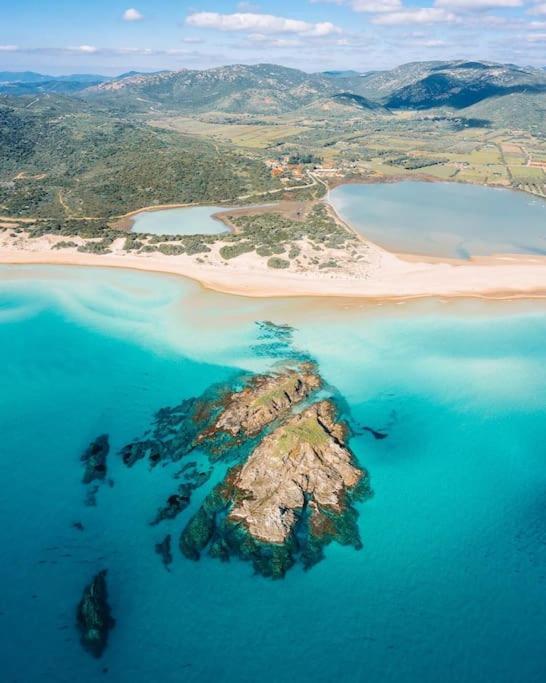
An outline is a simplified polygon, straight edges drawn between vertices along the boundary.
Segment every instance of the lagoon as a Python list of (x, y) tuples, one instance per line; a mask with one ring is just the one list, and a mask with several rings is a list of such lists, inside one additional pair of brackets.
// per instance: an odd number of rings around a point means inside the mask
[(217, 234), (227, 231), (226, 225), (212, 216), (217, 213), (227, 210), (231, 207), (221, 206), (195, 206), (189, 207), (144, 211), (133, 216), (132, 232), (165, 235)]
[[(0, 394), (0, 470), (3, 481), (0, 580), (4, 590), (0, 620), (5, 634), (0, 647), (4, 681), (131, 681), (252, 683), (259, 681), (410, 683), (538, 682), (544, 680), (546, 557), (545, 473), (546, 407), (546, 310), (541, 302), (375, 305), (352, 301), (254, 300), (208, 292), (183, 279), (108, 269), (8, 266), (0, 267), (0, 352), (4, 361), (4, 389)], [(223, 563), (205, 555), (198, 563), (185, 559), (177, 549), (178, 534), (207, 491), (201, 491), (181, 518), (150, 528), (150, 516), (173, 487), (173, 466), (150, 469), (143, 460), (128, 471), (117, 455), (120, 446), (146, 430), (156, 410), (196, 394), (242, 369), (261, 370), (276, 363), (275, 349), (261, 338), (257, 320), (295, 325), (294, 344), (317, 359), (323, 376), (343, 394), (354, 425), (368, 425), (389, 435), (380, 441), (362, 429), (350, 442), (360, 464), (369, 470), (375, 496), (359, 506), (363, 550), (329, 545), (325, 560), (307, 572), (297, 567), (276, 583), (253, 574), (250, 565), (239, 561)], [(102, 660), (96, 661), (81, 649), (75, 627), (75, 608), (85, 582), (107, 567), (111, 605), (117, 622)], [(85, 506), (79, 455), (92, 439), (104, 431), (110, 435), (109, 475), (114, 483), (99, 490), (96, 507)], [(174, 563), (167, 573), (153, 547), (167, 531), (173, 534)], [(72, 528), (75, 520), (83, 523), (84, 532)]]
[(546, 254), (546, 200), (513, 191), (458, 183), (433, 183), (406, 181), (386, 184), (348, 184), (339, 186), (330, 192), (328, 199), (341, 217), (370, 240), (392, 252), (463, 258), (505, 253), (520, 254)]

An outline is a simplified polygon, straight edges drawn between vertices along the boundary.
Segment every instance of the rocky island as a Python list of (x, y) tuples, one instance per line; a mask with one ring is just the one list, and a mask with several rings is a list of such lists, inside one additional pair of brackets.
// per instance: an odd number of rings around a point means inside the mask
[[(328, 395), (317, 366), (312, 360), (288, 361), (263, 374), (238, 376), (229, 384), (210, 388), (202, 396), (184, 401), (178, 406), (162, 409), (157, 413), (155, 426), (148, 439), (133, 442), (122, 450), (122, 457), (128, 466), (147, 455), (151, 467), (162, 459), (167, 464), (194, 450), (202, 452), (212, 461), (225, 460), (235, 463), (205, 497), (201, 505), (185, 524), (178, 543), (182, 554), (196, 561), (207, 548), (210, 555), (225, 560), (232, 555), (251, 561), (256, 571), (266, 576), (281, 577), (298, 560), (307, 568), (323, 558), (323, 547), (333, 540), (361, 548), (353, 501), (369, 495), (368, 477), (347, 445), (348, 427), (339, 417), (334, 397)], [(152, 524), (177, 518), (190, 504), (192, 490), (206, 483), (208, 476), (197, 476), (184, 483), (158, 512)], [(176, 474), (176, 478), (195, 472), (194, 463), (188, 463)]]
[(290, 417), (271, 432), (256, 446), (245, 463), (231, 469), (224, 480), (208, 495), (200, 509), (189, 521), (180, 538), (180, 549), (189, 559), (199, 559), (201, 552), (208, 547), (211, 555), (226, 560), (233, 554), (251, 562), (258, 573), (275, 578), (281, 577), (299, 559), (307, 569), (323, 557), (323, 547), (333, 540), (361, 548), (353, 501), (369, 494), (367, 474), (356, 465), (354, 457), (345, 442), (347, 431), (345, 426), (336, 420), (336, 410), (332, 400), (323, 400)]

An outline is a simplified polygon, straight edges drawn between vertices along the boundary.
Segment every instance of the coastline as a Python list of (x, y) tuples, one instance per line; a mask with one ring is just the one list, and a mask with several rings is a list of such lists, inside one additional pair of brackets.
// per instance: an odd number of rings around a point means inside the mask
[(198, 264), (191, 257), (183, 256), (110, 254), (98, 255), (81, 253), (74, 250), (69, 253), (58, 252), (46, 249), (32, 251), (21, 249), (0, 247), (0, 263), (15, 265), (57, 265), (123, 268), (185, 277), (196, 281), (206, 288), (227, 294), (258, 298), (281, 297), (323, 297), (386, 301), (432, 298), (449, 298), (515, 299), (546, 298), (546, 257), (511, 255), (481, 257), (458, 263), (430, 262), (425, 258), (395, 254), (374, 249), (376, 258), (367, 275), (362, 277), (320, 276), (315, 273), (272, 272), (266, 267), (258, 267), (259, 260), (250, 255), (243, 255), (237, 267), (221, 264)]
[[(360, 255), (356, 261), (347, 256), (338, 270), (270, 269), (264, 260), (254, 253), (246, 253), (226, 262), (215, 249), (203, 259), (185, 255), (166, 255), (158, 252), (137, 254), (124, 251), (122, 237), (114, 242), (111, 253), (97, 254), (79, 252), (76, 246), (59, 250), (55, 248), (60, 238), (50, 235), (32, 239), (27, 236), (7, 236), (7, 229), (0, 231), (0, 264), (53, 265), (123, 268), (184, 277), (196, 281), (205, 288), (227, 294), (256, 298), (285, 297), (323, 297), (381, 301), (397, 301), (432, 298), (529, 299), (546, 298), (546, 256), (526, 254), (499, 254), (463, 259), (391, 252), (367, 239), (338, 214), (325, 197), (317, 200), (285, 201), (267, 205), (250, 205), (216, 212), (211, 216), (232, 232), (235, 228), (229, 216), (276, 212), (298, 221), (311, 204), (322, 203), (332, 218), (358, 238)], [(144, 211), (157, 211), (168, 208), (186, 208), (196, 206), (179, 204), (141, 208), (122, 216), (127, 230), (133, 216)]]

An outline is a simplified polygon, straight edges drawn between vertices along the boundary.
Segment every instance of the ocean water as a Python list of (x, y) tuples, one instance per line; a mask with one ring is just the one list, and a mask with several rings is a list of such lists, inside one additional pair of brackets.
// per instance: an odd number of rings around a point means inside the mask
[(517, 253), (546, 254), (546, 200), (508, 190), (456, 183), (431, 183), (407, 181), (389, 184), (354, 184), (342, 185), (329, 192), (329, 200), (341, 216), (369, 239), (391, 251), (408, 253), (462, 258), (499, 253)]
[(212, 217), (216, 213), (226, 210), (231, 207), (221, 206), (197, 206), (193, 207), (168, 209), (156, 211), (145, 211), (134, 216), (133, 232), (167, 235), (218, 234), (227, 230), (224, 224)]
[[(355, 301), (253, 300), (210, 293), (186, 281), (148, 274), (84, 268), (2, 267), (0, 271), (0, 351), (3, 362), (0, 420), (2, 595), (0, 610), (2, 680), (10, 683), (123, 681), (134, 683), (194, 681), (256, 682), (463, 682), (528, 683), (546, 680), (546, 309), (542, 303), (426, 303), (374, 306)], [(295, 325), (294, 343), (317, 358), (323, 375), (346, 398), (355, 423), (387, 431), (388, 438), (376, 441), (368, 432), (350, 441), (360, 463), (369, 470), (375, 497), (359, 506), (363, 550), (329, 545), (325, 560), (307, 573), (297, 567), (276, 583), (253, 574), (249, 564), (233, 560), (226, 564), (206, 557), (195, 563), (184, 559), (177, 549), (177, 535), (207, 490), (199, 488), (190, 508), (176, 520), (154, 528), (147, 524), (173, 485), (171, 467), (149, 470), (143, 461), (128, 471), (115, 454), (121, 445), (145, 431), (154, 412), (232, 376), (239, 368), (261, 370), (272, 362), (260, 349), (257, 319)], [(80, 648), (74, 613), (84, 585), (102, 568), (108, 569), (110, 600), (116, 624), (103, 657), (96, 661)], [(80, 455), (91, 440), (104, 431), (110, 435), (109, 475), (114, 485), (99, 488), (96, 507), (86, 507)], [(167, 573), (153, 547), (169, 530), (173, 535), (174, 564)], [(71, 527), (74, 521), (83, 522), (84, 532)]]

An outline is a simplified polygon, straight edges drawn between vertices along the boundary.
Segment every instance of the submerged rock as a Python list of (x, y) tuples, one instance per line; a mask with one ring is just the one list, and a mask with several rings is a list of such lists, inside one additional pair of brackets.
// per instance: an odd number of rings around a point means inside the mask
[(160, 542), (155, 545), (155, 552), (161, 557), (164, 567), (169, 571), (168, 567), (172, 563), (173, 559), (171, 548), (171, 535), (169, 534)]
[(188, 507), (191, 501), (191, 493), (193, 488), (190, 484), (186, 483), (180, 485), (176, 493), (169, 496), (165, 505), (158, 509), (155, 518), (149, 523), (153, 526), (158, 524), (164, 520), (173, 519), (181, 512)]
[(178, 486), (177, 492), (169, 496), (164, 506), (160, 507), (150, 524), (155, 525), (164, 520), (173, 519), (181, 512), (187, 508), (191, 501), (192, 492), (207, 482), (212, 473), (212, 469), (205, 471), (200, 471), (197, 467), (197, 463), (191, 463), (192, 467), (185, 467), (174, 476), (178, 479), (182, 478), (186, 481)]
[(111, 616), (108, 600), (106, 579), (107, 571), (102, 569), (93, 579), (90, 584), (86, 586), (77, 608), (77, 623), (81, 636), (81, 645), (96, 658), (101, 656), (107, 644), (108, 634), (115, 623)]
[(383, 431), (376, 430), (368, 426), (364, 426), (363, 425), (362, 430), (367, 432), (371, 434), (376, 440), (382, 440), (388, 437), (388, 434)]
[(82, 481), (84, 484), (88, 484), (95, 480), (101, 480), (105, 479), (107, 472), (106, 460), (110, 449), (108, 435), (102, 435), (93, 441), (82, 455), (80, 459), (85, 465), (85, 469)]

